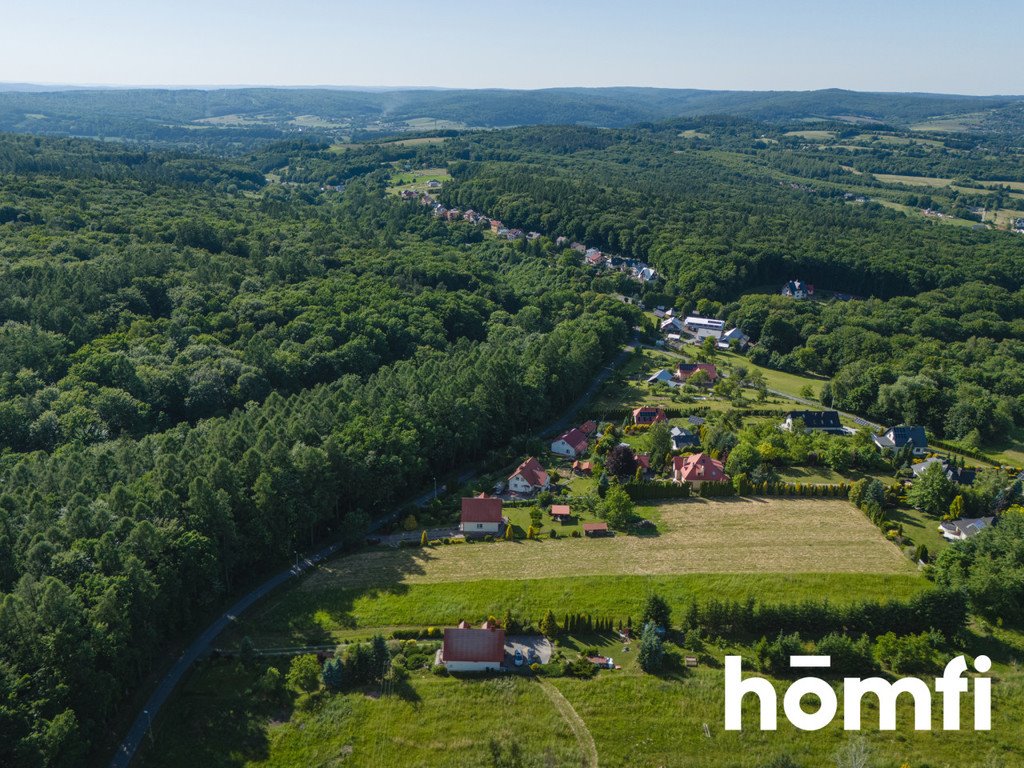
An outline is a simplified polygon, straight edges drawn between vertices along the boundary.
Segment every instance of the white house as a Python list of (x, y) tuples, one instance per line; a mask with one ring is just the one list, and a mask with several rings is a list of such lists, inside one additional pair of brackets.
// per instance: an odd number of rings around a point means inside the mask
[(995, 517), (982, 517), (984, 518), (970, 519), (963, 518), (953, 521), (939, 523), (938, 529), (945, 539), (952, 541), (964, 540), (973, 537), (983, 529), (992, 525)]
[(520, 464), (508, 479), (508, 487), (510, 491), (520, 494), (529, 494), (550, 488), (550, 480), (548, 474), (536, 458), (530, 457)]
[(551, 451), (556, 454), (574, 459), (585, 453), (588, 447), (588, 441), (586, 435), (577, 428), (572, 428), (561, 435), (552, 442), (551, 447)]
[(719, 341), (719, 346), (726, 349), (730, 348), (734, 342), (740, 349), (747, 348), (750, 338), (738, 328), (733, 328), (721, 334)]
[(463, 497), (461, 503), (460, 531), (465, 535), (498, 535), (502, 533), (505, 521), (502, 514), (503, 504), (501, 499), (482, 495), (477, 497)]
[(928, 453), (928, 444), (925, 429), (920, 426), (899, 425), (890, 428), (880, 435), (873, 435), (873, 443), (884, 452), (895, 453), (910, 444), (914, 456), (923, 456)]
[(660, 330), (664, 333), (671, 332), (678, 333), (683, 330), (683, 325), (676, 317), (671, 317), (663, 320), (660, 324)]
[(505, 630), (487, 622), (480, 628), (473, 628), (462, 622), (457, 628), (445, 628), (443, 643), (439, 655), (439, 660), (449, 672), (475, 672), (498, 671), (502, 668), (505, 657)]

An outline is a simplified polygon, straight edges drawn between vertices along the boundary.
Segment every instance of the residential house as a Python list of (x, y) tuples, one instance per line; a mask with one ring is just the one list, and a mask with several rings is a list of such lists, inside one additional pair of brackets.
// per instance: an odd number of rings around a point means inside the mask
[(503, 505), (501, 499), (491, 497), (482, 494), (478, 497), (462, 497), (461, 504), (460, 531), (466, 535), (501, 535), (505, 522), (502, 512)]
[(786, 414), (785, 420), (781, 423), (781, 428), (787, 431), (792, 431), (797, 422), (803, 422), (804, 432), (817, 431), (845, 434), (846, 430), (840, 423), (838, 411), (791, 411)]
[(577, 474), (585, 476), (588, 476), (592, 474), (592, 463), (588, 461), (575, 460), (572, 466), (572, 471)]
[(589, 438), (591, 436), (597, 432), (598, 426), (596, 422), (592, 420), (588, 420), (580, 425), (577, 429)]
[(914, 463), (911, 468), (915, 477), (920, 477), (928, 468), (934, 464), (938, 464), (943, 468), (943, 472), (950, 481), (960, 485), (973, 485), (976, 475), (975, 469), (963, 468), (950, 462), (947, 458), (935, 457), (931, 457), (920, 462)]
[(781, 295), (800, 300), (806, 299), (814, 295), (814, 286), (800, 280), (790, 280), (782, 286)]
[(690, 447), (700, 447), (700, 440), (698, 436), (689, 430), (677, 426), (673, 426), (670, 431), (670, 436), (674, 450), (680, 451)]
[(664, 319), (660, 324), (659, 327), (662, 333), (678, 333), (684, 331), (684, 324), (677, 318), (672, 317)]
[(654, 269), (648, 266), (645, 266), (637, 271), (636, 274), (637, 279), (644, 283), (651, 282), (658, 279), (658, 274)]
[(536, 458), (530, 457), (522, 462), (508, 479), (508, 487), (510, 491), (520, 494), (530, 494), (550, 488), (550, 480), (548, 474)]
[(570, 248), (575, 251), (585, 254), (588, 251), (585, 245), (578, 242), (571, 242)]
[(733, 328), (724, 332), (719, 338), (718, 347), (725, 349), (732, 348), (734, 345), (741, 350), (745, 349), (749, 344), (750, 339), (743, 331), (738, 328)]
[(555, 241), (556, 246), (561, 248), (562, 247), (566, 247), (569, 243), (569, 239), (564, 236), (558, 236)]
[(587, 522), (582, 524), (584, 535), (590, 537), (598, 537), (611, 535), (609, 527), (606, 522)]
[(499, 220), (491, 218), (490, 223), (490, 228), (492, 233), (497, 234), (504, 228), (503, 223)]
[(654, 406), (645, 406), (633, 410), (632, 414), (633, 424), (650, 424), (668, 420), (663, 409), (652, 407)]
[(897, 425), (888, 429), (882, 435), (873, 435), (873, 441), (880, 450), (887, 452), (896, 452), (908, 445), (912, 446), (913, 455), (922, 456), (928, 452), (928, 444), (925, 429), (920, 426)]
[(426, 183), (427, 188), (434, 189), (441, 188), (442, 184), (439, 180), (431, 180)]
[(647, 380), (647, 384), (652, 385), (660, 383), (672, 386), (677, 384), (672, 374), (663, 369), (650, 376)]
[(462, 622), (457, 628), (445, 628), (443, 642), (439, 658), (449, 672), (479, 672), (500, 670), (505, 660), (505, 630), (490, 623), (478, 628), (473, 628)]
[(729, 477), (725, 473), (723, 464), (704, 453), (698, 453), (688, 456), (678, 456), (673, 458), (673, 480), (678, 483), (687, 482), (698, 489), (703, 482), (719, 482), (728, 481)]
[(513, 229), (508, 229), (505, 236), (506, 236), (508, 240), (514, 240), (519, 239), (525, 237), (525, 233), (521, 229), (515, 228), (511, 228)]
[(995, 517), (985, 517), (974, 519), (962, 518), (954, 521), (942, 522), (937, 528), (944, 538), (950, 541), (958, 541), (967, 539), (976, 535), (982, 530), (992, 525), (994, 521)]
[(573, 428), (559, 435), (551, 444), (551, 451), (556, 454), (574, 459), (585, 453), (588, 447), (588, 443), (587, 436), (577, 428)]
[(539, 239), (541, 236), (539, 232), (529, 231), (526, 236), (527, 240), (531, 241)]
[(711, 363), (680, 363), (677, 368), (676, 378), (681, 381), (685, 382), (698, 371), (703, 371), (706, 375), (709, 384), (713, 384), (717, 381), (718, 375), (716, 366)]

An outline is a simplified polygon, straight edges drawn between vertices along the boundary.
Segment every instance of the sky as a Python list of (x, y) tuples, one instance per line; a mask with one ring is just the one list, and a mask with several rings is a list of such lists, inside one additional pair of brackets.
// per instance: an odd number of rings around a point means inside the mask
[(774, 0), (632, 0), (526, 0), (522, 2), (399, 0), (332, 1), (282, 0), (0, 0), (0, 82), (112, 85), (325, 85), (535, 88), (565, 86), (642, 86), (753, 90), (804, 90), (831, 87), (876, 91), (916, 91), (981, 94), (1024, 94), (1024, 27), (1019, 0), (988, 0), (984, 3), (941, 0)]

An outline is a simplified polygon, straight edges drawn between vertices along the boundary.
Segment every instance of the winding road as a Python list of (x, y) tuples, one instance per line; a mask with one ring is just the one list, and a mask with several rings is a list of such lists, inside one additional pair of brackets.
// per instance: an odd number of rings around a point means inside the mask
[[(342, 542), (335, 542), (299, 560), (293, 567), (281, 572), (264, 582), (233, 604), (192, 641), (160, 681), (133, 722), (109, 764), (111, 768), (128, 768), (151, 727), (152, 722), (193, 664), (211, 649), (213, 641), (245, 611), (283, 584), (304, 573), (342, 549)], [(561, 417), (536, 433), (539, 437), (564, 431), (578, 412), (596, 393), (617, 367), (627, 360), (637, 342), (635, 337), (611, 362), (599, 370), (585, 391), (566, 410)], [(422, 507), (446, 491), (443, 487), (428, 491), (374, 520), (367, 531), (372, 532), (394, 521), (409, 504)], [(462, 470), (457, 477), (457, 483), (461, 485), (473, 478), (477, 471), (471, 468)]]

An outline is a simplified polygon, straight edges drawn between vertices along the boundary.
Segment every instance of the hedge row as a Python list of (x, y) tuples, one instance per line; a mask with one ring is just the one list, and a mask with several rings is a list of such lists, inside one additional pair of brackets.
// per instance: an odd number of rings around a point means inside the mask
[[(623, 486), (634, 502), (659, 499), (687, 498), (696, 495), (706, 498), (738, 495), (733, 483), (725, 482), (714, 483), (704, 482), (695, 494), (689, 483), (678, 484), (668, 480), (655, 480), (639, 483), (631, 482)], [(751, 484), (748, 496), (782, 496), (820, 498), (847, 498), (850, 486), (846, 483), (838, 484), (767, 483)]]

